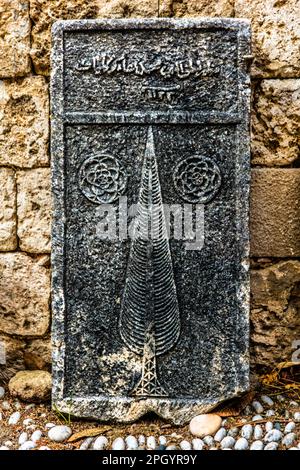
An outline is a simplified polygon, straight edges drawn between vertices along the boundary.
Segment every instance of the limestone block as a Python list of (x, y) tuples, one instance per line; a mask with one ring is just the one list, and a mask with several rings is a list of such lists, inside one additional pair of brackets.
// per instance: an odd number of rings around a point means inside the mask
[(255, 88), (253, 99), (252, 128), (252, 162), (257, 165), (276, 166), (288, 165), (296, 161), (300, 155), (300, 134), (299, 130), (300, 122), (300, 79), (271, 79), (269, 80), (264, 80)]
[(50, 289), (50, 276), (49, 269), (40, 264), (39, 261), (32, 258), (24, 253), (17, 252), (15, 253), (0, 253), (0, 332), (23, 336), (40, 336), (45, 334), (49, 325), (50, 316), (49, 311)]
[(24, 76), (30, 72), (30, 32), (29, 3), (27, 0), (0, 0), (0, 78), (4, 78), (20, 76)]
[(252, 300), (252, 310), (251, 315), (252, 333), (251, 337), (253, 351), (252, 355), (254, 363), (270, 367), (283, 361), (290, 361), (293, 353), (293, 341), (299, 339), (300, 335), (300, 319), (299, 315), (300, 301), (300, 262), (291, 260), (278, 263), (264, 269), (252, 270), (251, 276)]
[(0, 165), (5, 165), (28, 168), (39, 165), (44, 166), (48, 164), (49, 160), (48, 154), (49, 120), (48, 86), (44, 78), (32, 76), (21, 80), (14, 81), (8, 80), (0, 81)]
[(9, 389), (11, 396), (19, 398), (24, 401), (29, 402), (44, 402), (49, 400), (51, 395), (51, 376), (49, 372), (36, 370), (37, 371), (20, 371), (10, 380), (9, 385)]
[(264, 169), (252, 169), (251, 196), (250, 227), (251, 238), (251, 255), (257, 257), (277, 257), (284, 258), (300, 256), (300, 185), (300, 169)]
[(17, 172), (17, 188), (18, 192), (17, 201), (18, 227), (18, 233), (20, 248), (24, 251), (35, 253), (45, 253), (50, 252), (51, 206), (50, 175), (50, 169), (46, 168), (33, 169), (33, 170)]
[(12, 169), (6, 168), (0, 168), (0, 251), (10, 251), (16, 249), (17, 245), (16, 228), (16, 196), (15, 173)]
[[(0, 384), (7, 383), (10, 378), (15, 375), (18, 371), (25, 368), (23, 355), (25, 346), (25, 341), (21, 339), (13, 338), (7, 335), (0, 334)], [(0, 307), (0, 313), (1, 311), (1, 305)], [(1, 312), (0, 317), (1, 319)]]
[(45, 369), (47, 370), (51, 368), (51, 338), (44, 338), (42, 339), (37, 339), (29, 340), (27, 344), (26, 349), (24, 356), (27, 370), (28, 369), (34, 370), (39, 369)]
[(252, 74), (257, 77), (300, 77), (300, 0), (235, 0), (235, 17), (247, 18), (252, 20), (253, 36), (253, 53), (255, 58), (252, 69)]

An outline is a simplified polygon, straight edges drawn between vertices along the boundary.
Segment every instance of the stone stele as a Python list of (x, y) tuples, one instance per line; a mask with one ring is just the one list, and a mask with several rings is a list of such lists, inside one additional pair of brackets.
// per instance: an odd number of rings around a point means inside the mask
[[(185, 423), (197, 414), (209, 411), (221, 402), (241, 394), (249, 388), (248, 330), (249, 290), (248, 276), (249, 100), (250, 25), (247, 20), (225, 19), (142, 19), (114, 20), (96, 20), (58, 21), (53, 28), (52, 75), (52, 184), (54, 200), (53, 247), (53, 323), (54, 369), (53, 403), (60, 411), (81, 417), (130, 422), (151, 411), (176, 424)], [(130, 225), (124, 217), (128, 210)]]

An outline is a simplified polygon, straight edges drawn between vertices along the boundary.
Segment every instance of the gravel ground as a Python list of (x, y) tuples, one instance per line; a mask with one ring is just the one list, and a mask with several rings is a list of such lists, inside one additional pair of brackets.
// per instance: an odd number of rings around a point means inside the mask
[[(117, 450), (127, 449), (188, 450), (192, 449), (199, 450), (300, 450), (300, 406), (296, 401), (279, 396), (275, 398), (258, 395), (250, 406), (249, 405), (239, 417), (223, 419), (221, 426), (214, 435), (197, 438), (190, 433), (189, 426), (174, 426), (163, 421), (154, 416), (149, 416), (133, 424), (121, 425), (117, 424), (109, 425), (91, 421), (69, 419), (51, 410), (50, 405), (25, 404), (10, 398), (2, 389), (0, 396), (0, 450), (60, 450), (113, 449)], [(84, 432), (85, 436), (76, 438), (77, 432)]]

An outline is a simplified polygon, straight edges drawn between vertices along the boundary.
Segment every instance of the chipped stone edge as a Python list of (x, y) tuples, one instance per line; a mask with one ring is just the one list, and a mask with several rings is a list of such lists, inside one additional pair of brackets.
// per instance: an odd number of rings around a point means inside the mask
[[(241, 394), (249, 389), (249, 295), (250, 290), (249, 279), (249, 196), (250, 174), (250, 78), (247, 61), (243, 58), (251, 55), (250, 45), (251, 41), (250, 21), (242, 19), (220, 18), (180, 19), (154, 19), (68, 20), (55, 22), (52, 28), (53, 46), (51, 53), (51, 114), (52, 118), (51, 147), (52, 190), (54, 211), (52, 229), (52, 302), (53, 320), (52, 324), (53, 374), (52, 405), (62, 412), (77, 416), (105, 421), (132, 422), (151, 410), (174, 424), (184, 424), (197, 414), (210, 411), (222, 402)], [(239, 105), (242, 121), (236, 126), (237, 148), (236, 181), (240, 191), (236, 198), (237, 222), (237, 237), (239, 244), (239, 273), (237, 298), (240, 306), (235, 323), (237, 327), (236, 336), (232, 339), (233, 363), (237, 371), (235, 388), (230, 396), (220, 396), (212, 401), (197, 399), (138, 399), (123, 397), (111, 397), (99, 396), (75, 398), (64, 396), (65, 343), (64, 255), (65, 217), (65, 206), (63, 198), (65, 177), (64, 172), (64, 131), (63, 116), (64, 112), (63, 81), (64, 63), (63, 59), (64, 41), (64, 31), (131, 29), (165, 29), (208, 28), (206, 27), (238, 30), (238, 49)], [(239, 349), (241, 342), (245, 348), (242, 354)]]

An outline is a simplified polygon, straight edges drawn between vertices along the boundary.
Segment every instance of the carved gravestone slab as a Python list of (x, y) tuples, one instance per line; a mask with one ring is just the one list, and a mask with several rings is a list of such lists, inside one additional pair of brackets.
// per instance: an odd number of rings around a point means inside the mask
[(247, 21), (226, 19), (180, 20), (153, 19), (137, 20), (62, 21), (55, 24), (53, 31), (52, 77), (52, 181), (54, 200), (53, 245), (53, 401), (59, 410), (79, 416), (105, 420), (132, 421), (150, 410), (177, 423), (184, 423), (197, 413), (210, 410), (220, 402), (238, 395), (248, 389), (248, 311), (249, 307), (248, 260), (249, 128), (249, 79), (250, 29)]

